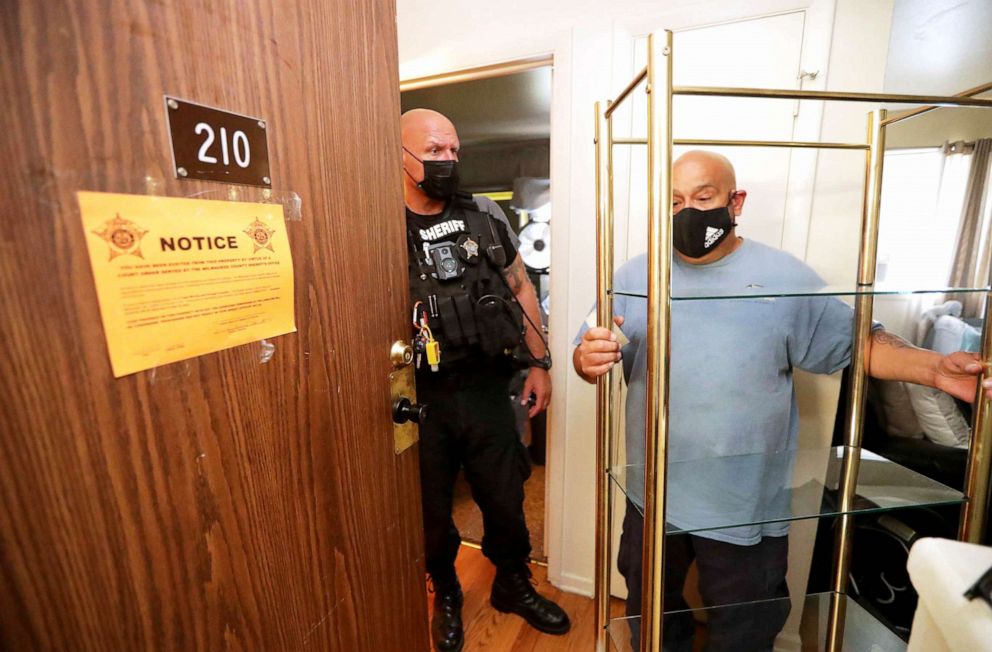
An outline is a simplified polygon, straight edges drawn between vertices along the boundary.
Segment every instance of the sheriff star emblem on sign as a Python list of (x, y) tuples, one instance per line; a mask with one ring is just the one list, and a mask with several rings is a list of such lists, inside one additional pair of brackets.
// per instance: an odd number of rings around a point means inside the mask
[(470, 238), (467, 238), (460, 246), (466, 251), (466, 256), (470, 259), (474, 257), (478, 256), (479, 250), (479, 245), (474, 241)]
[(149, 232), (128, 219), (121, 218), (118, 213), (115, 218), (104, 222), (99, 229), (92, 232), (107, 242), (109, 251), (109, 260), (125, 255), (133, 255), (142, 259), (143, 257), (140, 247), (142, 237)]
[(253, 253), (257, 253), (260, 249), (267, 249), (274, 252), (271, 242), (271, 238), (275, 231), (256, 218), (244, 231), (252, 240), (254, 247)]

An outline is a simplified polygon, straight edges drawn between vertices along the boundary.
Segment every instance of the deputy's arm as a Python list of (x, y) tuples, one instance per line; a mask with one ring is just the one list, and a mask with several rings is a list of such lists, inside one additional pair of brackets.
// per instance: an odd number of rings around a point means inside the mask
[(525, 337), (527, 345), (532, 355), (538, 359), (542, 359), (547, 351), (541, 334), (534, 329), (530, 324), (540, 324), (541, 320), (536, 292), (528, 277), (520, 255), (518, 254), (511, 265), (504, 270), (505, 277), (512, 291), (529, 318), (529, 320), (525, 319)]
[[(874, 330), (868, 344), (868, 354), (866, 358), (866, 372), (872, 377), (889, 380), (899, 380), (937, 388), (969, 403), (975, 399), (977, 378), (983, 369), (979, 354), (964, 352), (957, 352), (946, 355), (916, 347), (898, 336), (881, 329)], [(992, 398), (992, 381), (986, 380), (984, 385), (987, 397)]]
[[(518, 254), (510, 266), (503, 271), (510, 288), (529, 319), (525, 319), (525, 342), (533, 357), (541, 360), (546, 354), (546, 348), (541, 333), (531, 325), (541, 325), (541, 319), (536, 292), (527, 276), (522, 259)], [(551, 394), (551, 384), (550, 375), (547, 370), (537, 367), (531, 367), (528, 374), (521, 399), (524, 404), (532, 393), (536, 396), (535, 404), (529, 411), (529, 416), (534, 416), (548, 407)]]

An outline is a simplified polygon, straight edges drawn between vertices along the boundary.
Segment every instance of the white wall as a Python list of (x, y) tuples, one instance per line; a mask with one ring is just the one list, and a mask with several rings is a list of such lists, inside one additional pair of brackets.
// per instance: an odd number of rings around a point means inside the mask
[[(864, 173), (864, 153), (855, 151), (824, 151), (818, 158), (806, 259), (830, 284), (851, 285), (856, 281)], [(857, 0), (838, 0), (826, 84), (827, 90), (864, 91), (882, 91), (893, 0), (865, 2)], [(867, 113), (877, 106), (863, 103), (829, 103), (824, 107), (821, 140), (843, 142), (865, 142)]]
[(992, 23), (992, 3), (987, 0), (897, 0), (893, 11), (891, 35), (884, 84), (885, 92), (900, 93), (952, 94), (992, 81), (992, 39), (989, 34)]
[[(595, 294), (593, 102), (614, 95), (633, 75), (632, 37), (660, 28), (679, 29), (798, 9), (808, 9), (810, 48), (804, 48), (804, 70), (820, 70), (819, 86), (834, 90), (881, 90), (892, 0), (755, 0), (735, 2), (674, 1), (665, 3), (619, 0), (608, 3), (589, 0), (506, 0), (497, 4), (439, 0), (432, 3), (398, 0), (399, 46), (402, 80), (416, 77), (552, 52), (555, 58), (552, 106), (552, 237), (554, 241), (551, 316), (554, 394), (551, 408), (546, 543), (551, 581), (565, 589), (591, 595), (594, 545), (595, 411), (594, 391), (570, 370), (571, 338), (588, 311)], [(816, 199), (810, 204), (791, 207), (789, 215), (800, 230), (789, 243), (816, 238), (826, 250), (814, 266), (827, 277), (852, 278), (856, 260), (856, 235), (860, 209), (861, 161), (856, 158), (820, 161), (815, 179)], [(852, 110), (815, 112), (825, 138), (863, 140), (866, 106), (858, 105)], [(805, 164), (817, 167), (815, 157)]]
[(580, 17), (599, 14), (597, 0), (544, 0), (536, 2), (521, 0), (507, 0), (500, 2), (465, 2), (461, 0), (437, 0), (429, 3), (418, 0), (397, 0), (397, 14), (399, 46), (400, 78), (407, 79), (555, 51), (561, 46), (561, 37), (567, 36)]

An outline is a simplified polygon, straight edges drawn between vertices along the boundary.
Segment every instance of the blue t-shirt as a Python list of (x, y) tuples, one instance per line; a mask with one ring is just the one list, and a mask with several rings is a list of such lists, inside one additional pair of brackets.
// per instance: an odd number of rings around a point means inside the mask
[[(712, 528), (731, 522), (749, 522), (789, 517), (791, 478), (799, 424), (792, 372), (794, 367), (817, 373), (832, 373), (850, 364), (853, 309), (835, 296), (756, 298), (672, 301), (669, 407), (669, 473), (667, 507), (668, 526), (682, 530)], [(738, 294), (760, 295), (779, 290), (816, 292), (825, 284), (811, 268), (789, 254), (746, 239), (737, 250), (720, 260), (706, 265), (691, 265), (675, 257), (671, 274), (674, 297)], [(647, 348), (646, 297), (614, 295), (614, 314), (626, 318), (621, 330), (631, 341), (622, 349), (624, 377), (627, 383), (626, 416), (627, 496), (643, 511), (646, 366)], [(743, 545), (755, 544), (764, 536), (784, 536), (789, 529), (786, 521), (697, 532), (702, 537)], [(623, 265), (615, 274), (614, 291), (647, 295), (647, 256), (642, 254)], [(583, 325), (575, 341), (576, 345), (587, 328)]]

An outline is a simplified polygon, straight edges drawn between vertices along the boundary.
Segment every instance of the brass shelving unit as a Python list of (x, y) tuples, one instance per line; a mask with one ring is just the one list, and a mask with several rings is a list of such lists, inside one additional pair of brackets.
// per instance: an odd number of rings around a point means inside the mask
[[(643, 587), (639, 645), (644, 652), (661, 652), (665, 550), (666, 482), (670, 472), (667, 456), (671, 305), (674, 298), (671, 286), (672, 252), (672, 150), (674, 145), (772, 147), (859, 150), (865, 153), (865, 179), (857, 286), (837, 293), (854, 296), (855, 314), (850, 386), (844, 415), (845, 445), (830, 452), (837, 464), (835, 479), (840, 504), (831, 515), (838, 518), (831, 592), (806, 597), (825, 612), (827, 625), (822, 648), (834, 652), (844, 648), (845, 618), (854, 618), (863, 637), (888, 634), (883, 626), (866, 630), (860, 625), (866, 614), (846, 596), (854, 514), (867, 510), (858, 495), (866, 493), (865, 486), (858, 487), (862, 463), (862, 436), (866, 381), (863, 364), (870, 331), (875, 288), (875, 276), (884, 147), (887, 126), (939, 107), (992, 107), (992, 100), (971, 97), (992, 89), (992, 83), (970, 89), (957, 96), (906, 95), (792, 90), (674, 86), (672, 81), (673, 33), (664, 29), (648, 36), (648, 63), (612, 102), (596, 103), (597, 321), (601, 327), (613, 324), (614, 238), (613, 147), (646, 144), (648, 216), (647, 343)], [(869, 111), (865, 143), (742, 140), (674, 139), (672, 131), (673, 97), (681, 95), (915, 104), (920, 107), (890, 116), (884, 108)], [(598, 652), (609, 650), (612, 513), (610, 482), (623, 484), (612, 459), (611, 437), (616, 423), (614, 370), (597, 382), (597, 519), (595, 575)], [(981, 537), (988, 507), (990, 474), (992, 467), (992, 404), (979, 393), (976, 400), (964, 495), (942, 487), (915, 504), (962, 504), (960, 540), (975, 542)], [(614, 138), (612, 113), (643, 84), (647, 99), (647, 138)], [(992, 329), (986, 317), (980, 353), (987, 366), (982, 378), (989, 377), (992, 357)], [(985, 287), (956, 290), (984, 292), (986, 316), (992, 314), (992, 289)], [(782, 520), (821, 517), (822, 513), (812, 508), (807, 514), (781, 514)], [(880, 459), (865, 452), (868, 469)], [(727, 527), (739, 525), (728, 518)]]

